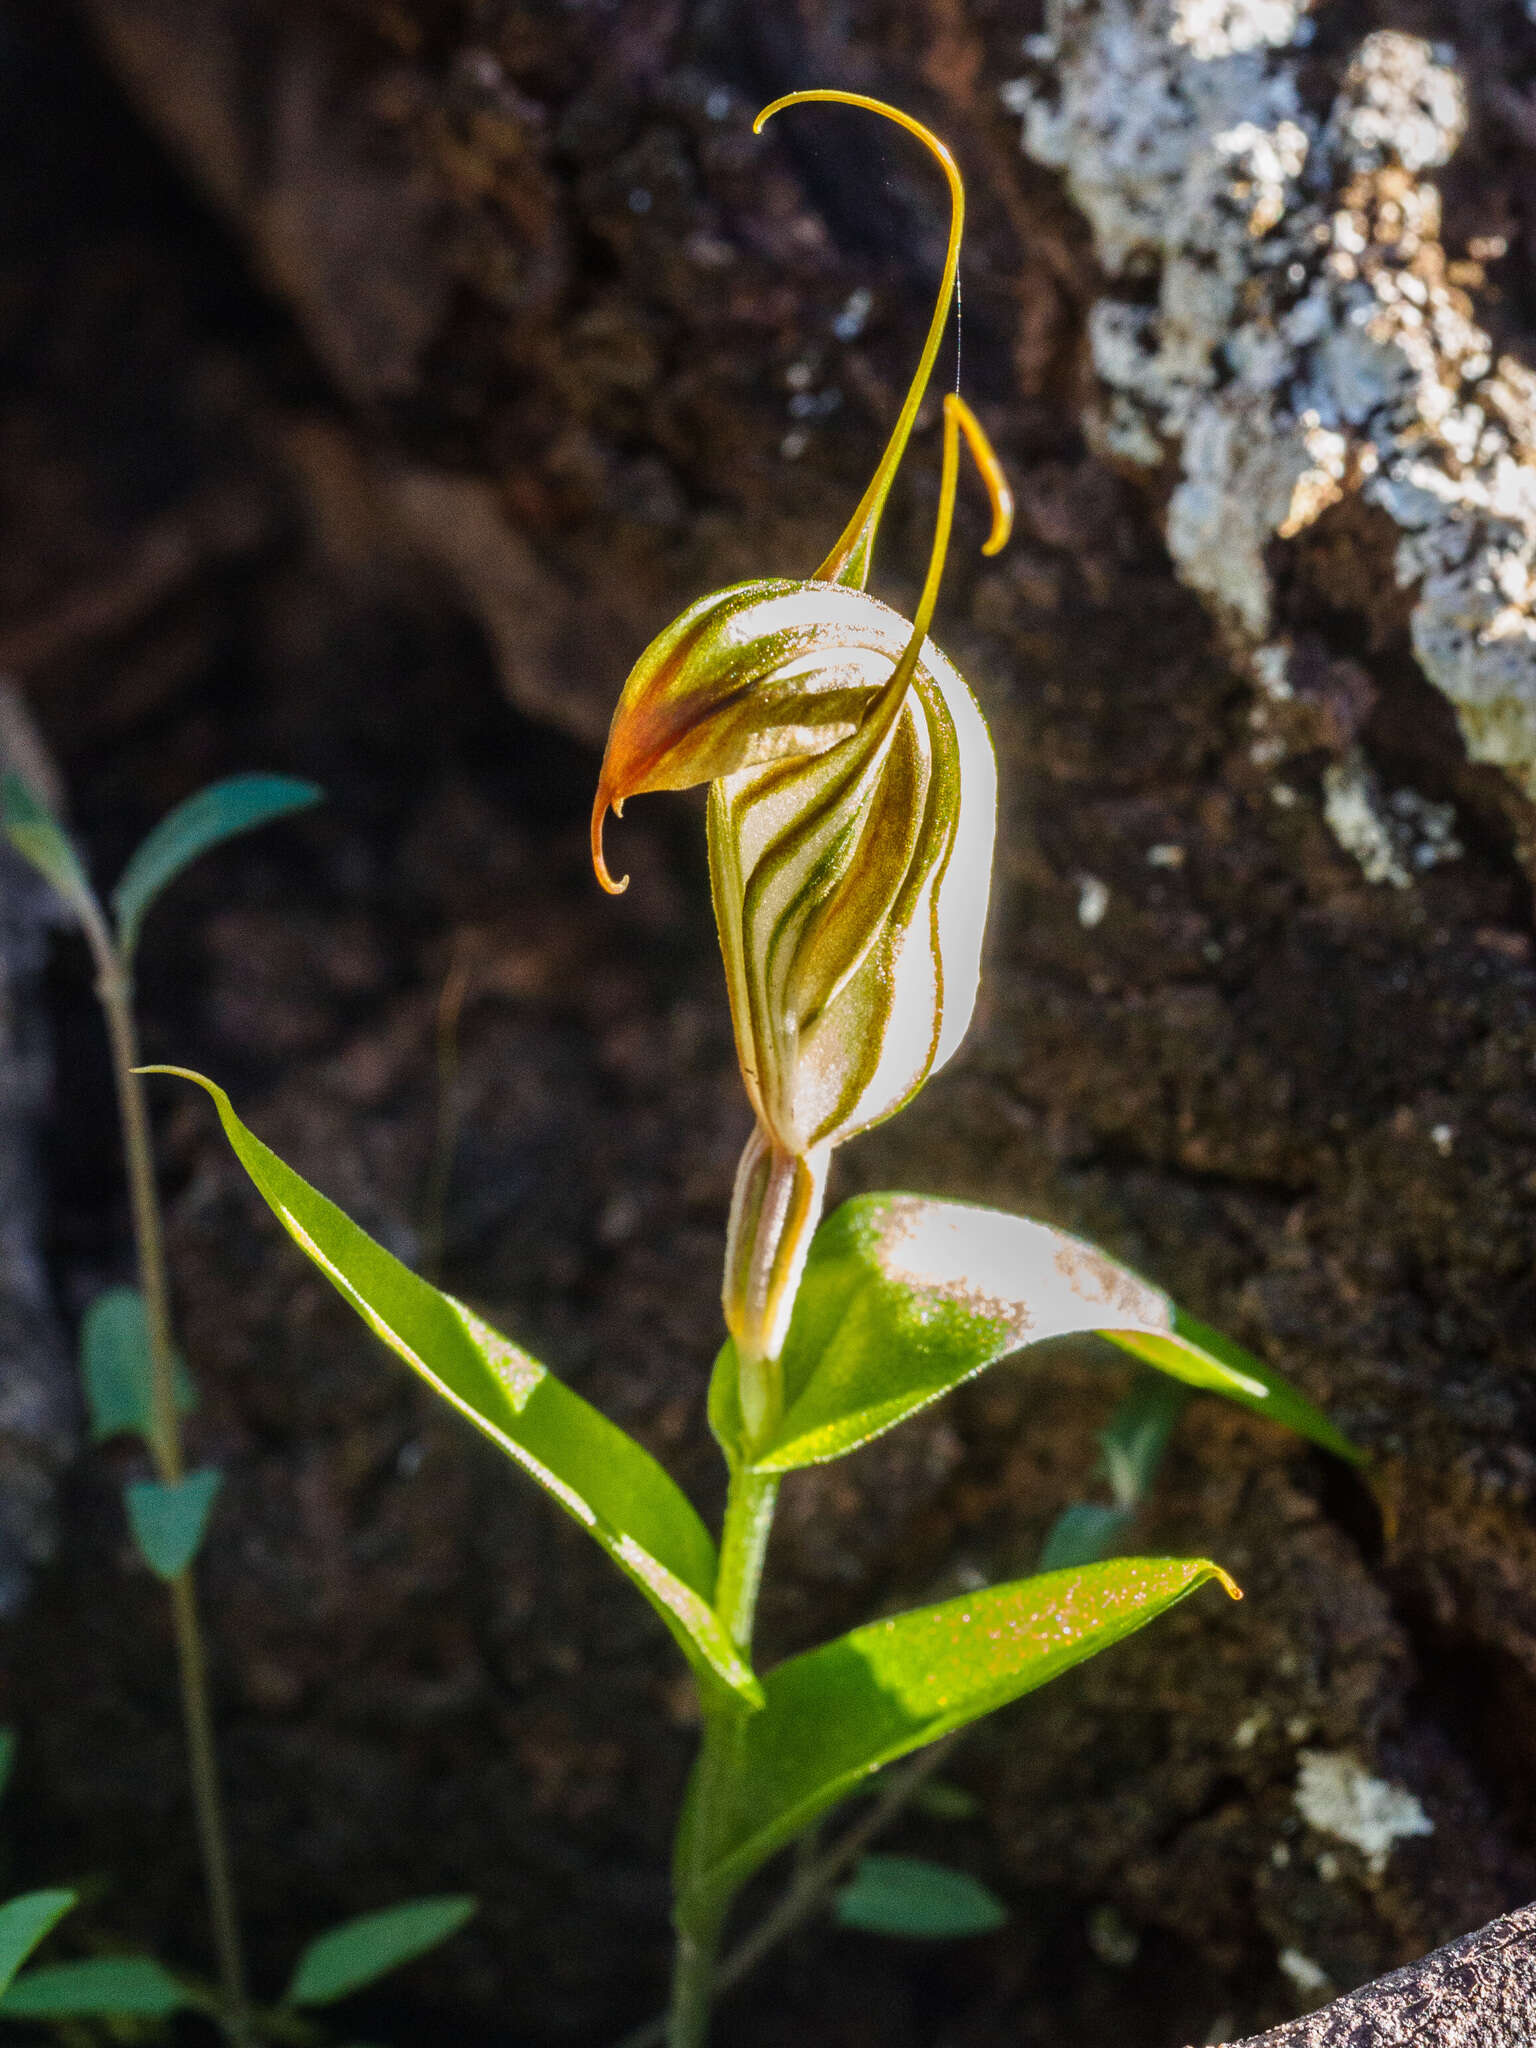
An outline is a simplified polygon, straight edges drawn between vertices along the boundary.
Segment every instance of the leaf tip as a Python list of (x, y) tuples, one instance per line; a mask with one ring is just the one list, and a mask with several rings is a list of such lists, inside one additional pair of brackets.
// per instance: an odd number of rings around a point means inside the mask
[(195, 1071), (171, 1064), (156, 1063), (138, 1066), (131, 1070), (135, 1075), (142, 1076), (160, 1075), (187, 1079), (203, 1088), (211, 1095), (216, 1095), (220, 1092), (214, 1083)]
[(1210, 1568), (1212, 1574), (1232, 1601), (1241, 1601), (1244, 1597), (1243, 1591), (1223, 1568), (1213, 1564)]

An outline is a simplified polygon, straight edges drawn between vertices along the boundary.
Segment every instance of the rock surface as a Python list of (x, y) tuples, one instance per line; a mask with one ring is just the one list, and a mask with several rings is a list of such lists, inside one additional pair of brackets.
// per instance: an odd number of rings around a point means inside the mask
[(1404, 2048), (1433, 2041), (1435, 2048), (1527, 2048), (1536, 2027), (1536, 1907), (1527, 1907), (1434, 1952), (1429, 1957), (1315, 2013), (1237, 2045), (1233, 2048)]
[[(1291, 703), (1294, 638), (1276, 627), (1274, 542), (1294, 540), (1350, 499), (1382, 512), (1398, 537), (1392, 562), (1420, 669), (1453, 705), (1470, 760), (1496, 762), (1530, 795), (1536, 787), (1536, 378), (1477, 324), (1468, 288), (1486, 280), (1479, 254), (1453, 256), (1441, 245), (1441, 193), (1425, 174), (1446, 165), (1465, 138), (1467, 89), (1448, 52), (1398, 28), (1372, 31), (1348, 56), (1326, 111), (1306, 71), (1319, 19), (1308, 0), (1053, 1), (1047, 32), (1028, 43), (1035, 70), (1005, 88), (1032, 157), (1064, 171), (1112, 287), (1091, 309), (1088, 339), (1104, 399), (1089, 410), (1089, 434), (1110, 457), (1153, 471), (1177, 463), (1164, 526), (1176, 572), (1216, 607), (1265, 696)], [(1373, 879), (1402, 885), (1445, 854), (1445, 839), (1412, 831), (1414, 806), (1383, 815), (1355, 754), (1344, 767), (1353, 804), (1376, 822), (1330, 820)], [(1503, 253), (1497, 235), (1477, 238), (1478, 254)]]
[[(36, 1568), (52, 1553), (55, 1532), (53, 1497), (57, 1473), (71, 1447), (75, 1409), (71, 1375), (41, 1253), (44, 1201), (40, 1156), (52, 1080), (41, 982), (50, 935), (60, 919), (47, 889), (7, 845), (0, 844), (0, 1363), (0, 1620), (20, 1610)], [(0, 681), (0, 772), (21, 765), (32, 739), (17, 697)]]
[[(584, 862), (585, 812), (611, 703), (645, 639), (699, 593), (749, 573), (808, 568), (838, 530), (874, 458), (918, 346), (942, 245), (942, 195), (901, 136), (812, 109), (751, 138), (750, 116), (773, 92), (825, 80), (877, 91), (926, 116), (955, 143), (971, 186), (964, 382), (1019, 497), (1019, 539), (980, 565), (981, 508), (968, 503), (938, 635), (984, 701), (999, 746), (1006, 812), (983, 1005), (962, 1057), (904, 1116), (848, 1149), (842, 1187), (914, 1186), (1047, 1216), (1100, 1239), (1318, 1398), (1374, 1455), (1369, 1487), (1239, 1414), (1196, 1404), (1137, 1542), (1213, 1554), (1249, 1597), (1198, 1602), (979, 1733), (951, 1767), (982, 1802), (974, 1821), (913, 1815), (893, 1845), (965, 1864), (1001, 1889), (1015, 1920), (1000, 1937), (942, 1953), (822, 1931), (732, 2008), (731, 2041), (821, 2048), (1115, 2039), (1142, 2048), (1270, 2026), (1536, 1893), (1531, 810), (1423, 655), (1428, 584), (1398, 581), (1408, 529), (1324, 444), (1307, 469), (1342, 484), (1290, 539), (1224, 534), (1230, 572), (1263, 576), (1260, 623), (1190, 572), (1172, 504), (1195, 470), (1160, 386), (1157, 472), (1104, 437), (1126, 392), (1103, 374), (1107, 306), (1166, 318), (1179, 245), (1158, 213), (1146, 272), (1115, 271), (1080, 164), (1058, 177), (1020, 150), (1004, 92), (1048, 26), (1024, 0), (537, 7), (516, 0), (91, 0), (90, 38), (15, 0), (3, 12), (13, 155), (0, 208), (0, 321), (15, 373), (0, 405), (0, 660), (20, 672), (108, 880), (139, 832), (210, 775), (249, 766), (311, 774), (331, 791), (325, 810), (232, 849), (178, 885), (145, 941), (147, 1048), (224, 1080), (261, 1134), (404, 1252), (441, 1247), (444, 1276), (666, 1459), (706, 1503), (719, 1501), (701, 1397), (717, 1334), (719, 1237), (745, 1123), (710, 930), (699, 819), (685, 802), (638, 801), (617, 831), (635, 886), (611, 906)], [(691, 1747), (669, 1644), (561, 1523), (390, 1367), (261, 1215), (198, 1102), (158, 1097), (184, 1342), (204, 1389), (196, 1453), (230, 1474), (206, 1566), (239, 1865), (264, 1984), (319, 1924), (411, 1891), (469, 1888), (485, 1905), (452, 1952), (356, 2028), (379, 2039), (603, 2040), (661, 1997), (667, 1827)], [(1269, 137), (1292, 118), (1329, 178), (1316, 193), (1276, 159), (1285, 233), (1344, 211), (1416, 218), (1353, 283), (1310, 268), (1330, 319), (1379, 282), (1456, 298), (1457, 404), (1489, 401), (1495, 357), (1533, 364), (1536, 28), (1516, 6), (1188, 6), (1256, 94), (1247, 117)], [(116, 1501), (124, 1453), (73, 1469), (65, 1539), (29, 1614), (0, 1631), (0, 1714), (22, 1724), (21, 1843), (41, 1877), (103, 1869), (101, 1925), (196, 1961), (198, 1914), (159, 1592), (131, 1565)], [(768, 1654), (799, 1648), (883, 1606), (1028, 1569), (1060, 1506), (1083, 1494), (1119, 1383), (1109, 1359), (1078, 1350), (1002, 1369), (908, 1430), (788, 1488), (763, 1632)], [(59, 1088), (49, 1237), (67, 1316), (125, 1272), (126, 1223), (82, 962), (63, 946), (53, 976)], [(1425, 152), (1361, 169), (1371, 36), (1415, 34)], [(921, 577), (931, 511), (930, 437), (893, 507), (876, 581), (897, 602)], [(1164, 21), (1150, 6), (1065, 10), (1052, 25), (1066, 88), (1104, 23)], [(1296, 469), (1299, 407), (1234, 414), (1237, 449)], [(1413, 528), (1520, 555), (1503, 510)], [(1433, 150), (1449, 149), (1449, 67), (1470, 111), (1427, 213)], [(1235, 277), (1257, 338), (1285, 310)], [(1216, 404), (1190, 348), (1190, 418)], [(1208, 227), (1226, 238), (1231, 202), (1211, 188)]]

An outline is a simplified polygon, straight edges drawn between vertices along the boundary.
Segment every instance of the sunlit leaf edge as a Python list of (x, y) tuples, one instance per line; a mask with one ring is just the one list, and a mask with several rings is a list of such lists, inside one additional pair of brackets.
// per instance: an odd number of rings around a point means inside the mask
[[(690, 1786), (674, 1862), (679, 1885), (709, 1898), (728, 1897), (757, 1867), (877, 1770), (1018, 1699), (1147, 1626), (1206, 1583), (1216, 1581), (1236, 1600), (1243, 1596), (1224, 1569), (1209, 1559), (1121, 1558), (1006, 1583), (870, 1623), (773, 1668), (763, 1678), (765, 1709), (740, 1723), (734, 1784), (739, 1798), (749, 1798), (754, 1762), (774, 1741), (787, 1715), (817, 1729), (854, 1726), (861, 1716), (846, 1703), (834, 1713), (816, 1694), (833, 1662), (901, 1637), (960, 1625), (985, 1643), (999, 1640), (1010, 1602), (1018, 1614), (1049, 1611), (1074, 1583), (1087, 1581), (1087, 1595), (1114, 1593), (1113, 1579), (1133, 1573), (1168, 1575), (1161, 1593), (1136, 1592), (1124, 1607), (1042, 1655), (1026, 1657), (1007, 1673), (945, 1704), (766, 1814), (735, 1829), (728, 1816), (726, 1837), (712, 1854), (700, 1856), (693, 1835), (698, 1822), (697, 1775)], [(888, 1692), (871, 1680), (869, 1708), (888, 1703)]]
[[(375, 1334), (445, 1400), (491, 1440), (586, 1530), (653, 1606), (697, 1671), (721, 1681), (748, 1706), (756, 1709), (762, 1697), (757, 1678), (712, 1607), (715, 1547), (690, 1501), (643, 1447), (510, 1341), (493, 1332), (459, 1302), (416, 1275), (293, 1170), (240, 1121), (223, 1089), (200, 1074), (179, 1067), (151, 1066), (139, 1071), (191, 1080), (212, 1098), (231, 1147), (284, 1229)], [(675, 1553), (670, 1563), (607, 1518), (521, 1442), (452, 1387), (353, 1285), (342, 1269), (299, 1219), (303, 1209), (332, 1236), (384, 1263), (393, 1285), (402, 1287), (418, 1302), (444, 1305), (483, 1367), (489, 1364), (477, 1332), (523, 1362), (570, 1418), (626, 1460), (632, 1473), (644, 1466), (656, 1503), (663, 1502)]]
[[(1076, 1329), (1044, 1332), (1040, 1339), (1018, 1338), (998, 1318), (991, 1341), (951, 1376), (881, 1398), (797, 1429), (796, 1413), (808, 1406), (814, 1371), (789, 1403), (778, 1430), (750, 1461), (755, 1472), (782, 1473), (844, 1456), (930, 1406), (993, 1365), (1048, 1338), (1063, 1335), (1097, 1335), (1196, 1390), (1215, 1394), (1289, 1429), (1350, 1463), (1364, 1464), (1367, 1457), (1317, 1407), (1243, 1347), (1181, 1310), (1161, 1288), (1071, 1232), (982, 1205), (932, 1200), (888, 1190), (852, 1197), (822, 1223), (811, 1249), (806, 1280), (814, 1281), (819, 1246), (836, 1245), (835, 1258), (862, 1258), (861, 1226), (892, 1203), (919, 1203), (936, 1212), (963, 1212), (1023, 1224), (1083, 1251), (1165, 1306), (1164, 1325), (1126, 1328), (1084, 1321)], [(737, 1367), (733, 1345), (728, 1339), (717, 1359), (710, 1386), (709, 1413), (712, 1430), (733, 1467), (743, 1462), (741, 1426), (736, 1396)], [(852, 1289), (845, 1314), (853, 1310), (864, 1287), (895, 1288), (898, 1283), (871, 1265), (868, 1279)], [(789, 1351), (797, 1334), (792, 1322)], [(979, 1332), (985, 1319), (973, 1319)]]

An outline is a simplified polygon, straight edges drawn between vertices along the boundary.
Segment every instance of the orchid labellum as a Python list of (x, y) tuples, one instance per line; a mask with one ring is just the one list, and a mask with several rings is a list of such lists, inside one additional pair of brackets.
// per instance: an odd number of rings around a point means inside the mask
[(962, 434), (976, 459), (993, 503), (987, 554), (1005, 544), (1012, 515), (1006, 484), (979, 424), (958, 395), (946, 395), (939, 504), (927, 577), (911, 623), (865, 591), (876, 531), (931, 374), (954, 292), (964, 213), (963, 185), (948, 149), (901, 110), (859, 95), (822, 89), (789, 95), (763, 110), (756, 129), (784, 107), (821, 99), (881, 113), (919, 137), (945, 169), (952, 201), (944, 276), (920, 362), (887, 447), (842, 537), (811, 579), (755, 579), (699, 600), (647, 647), (627, 681), (611, 726), (591, 822), (597, 877), (616, 894), (601, 847), (605, 815), (635, 793), (710, 783), (708, 836), (712, 891), (741, 1071), (757, 1120), (737, 1174), (726, 1262), (725, 1313), (743, 1364), (742, 1411), (752, 1434), (770, 1425), (777, 1407), (777, 1363), (835, 1144), (896, 1112), (957, 1048), (974, 1010), (995, 832), (995, 766), (985, 722), (967, 684), (928, 638), (950, 536)]

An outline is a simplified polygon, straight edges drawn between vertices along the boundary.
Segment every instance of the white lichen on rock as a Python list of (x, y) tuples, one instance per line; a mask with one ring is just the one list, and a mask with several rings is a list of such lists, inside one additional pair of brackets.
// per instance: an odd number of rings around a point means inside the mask
[(1396, 579), (1413, 590), (1412, 641), (1424, 673), (1452, 702), (1471, 757), (1498, 764), (1536, 798), (1536, 376), (1512, 358), (1498, 360), (1440, 243), (1440, 196), (1424, 175), (1454, 154), (1467, 119), (1464, 88), (1444, 56), (1413, 35), (1379, 31), (1361, 43), (1326, 114), (1306, 106), (1298, 53), (1310, 37), (1309, 0), (1048, 0), (1048, 31), (1025, 46), (1030, 72), (1004, 89), (1033, 158), (1059, 168), (1088, 220), (1110, 289), (1091, 312), (1090, 341), (1103, 399), (1089, 425), (1101, 448), (1122, 460), (1175, 473), (1165, 527), (1177, 572), (1213, 605), (1249, 654), (1277, 642), (1269, 551), (1350, 494), (1384, 510), (1397, 526)]
[(1314, 1999), (1329, 1988), (1329, 1979), (1326, 1971), (1294, 1946), (1282, 1949), (1277, 1958), (1278, 1967), (1288, 1978), (1299, 1995), (1305, 2000)]
[(1344, 1751), (1302, 1750), (1299, 1756), (1299, 1775), (1294, 1797), (1299, 1814), (1316, 1830), (1357, 1848), (1365, 1857), (1373, 1875), (1384, 1871), (1390, 1850), (1400, 1840), (1434, 1834), (1434, 1825), (1414, 1793), (1371, 1775), (1354, 1755)]
[(1359, 748), (1351, 748), (1343, 758), (1329, 764), (1323, 775), (1324, 815), (1339, 844), (1354, 855), (1368, 880), (1407, 889), (1417, 874), (1462, 854), (1463, 848), (1454, 835), (1454, 811), (1451, 805), (1435, 803), (1409, 788), (1398, 789), (1386, 797)]

